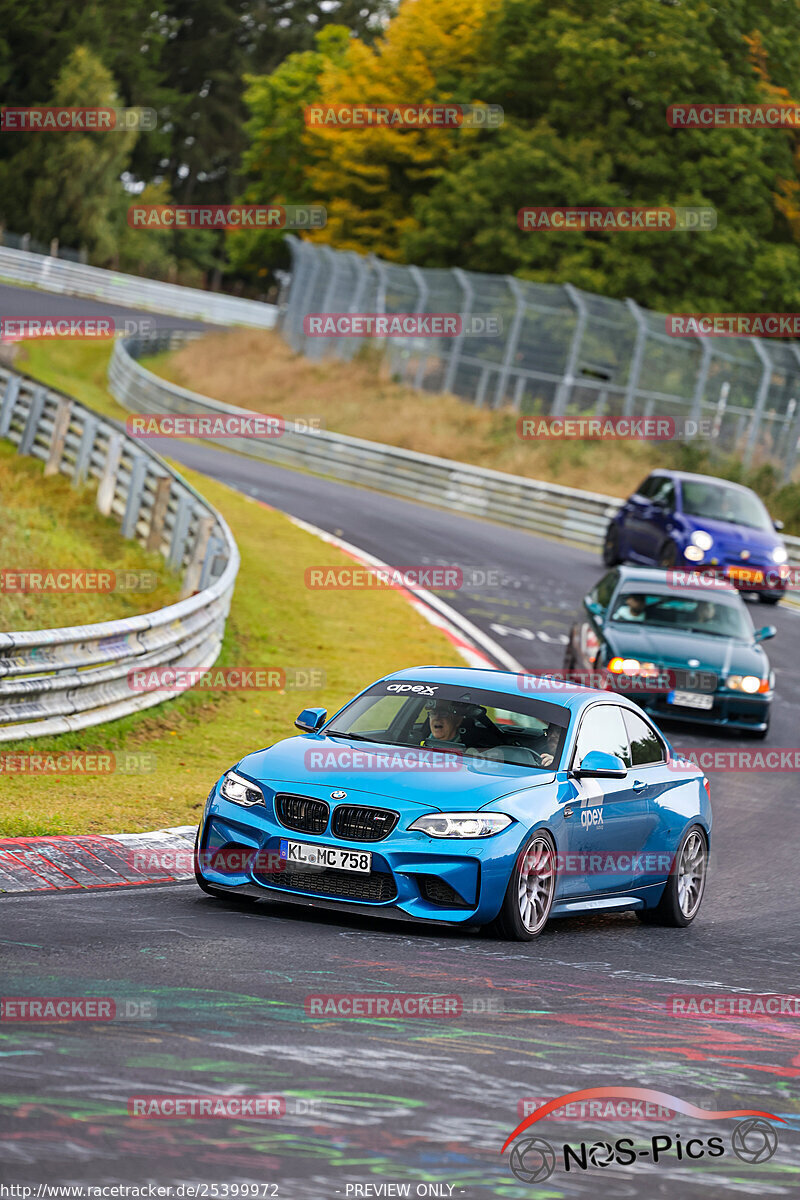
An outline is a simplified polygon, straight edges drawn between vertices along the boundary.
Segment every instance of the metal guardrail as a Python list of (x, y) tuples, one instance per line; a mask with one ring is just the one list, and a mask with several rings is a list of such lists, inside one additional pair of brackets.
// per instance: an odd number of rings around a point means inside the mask
[(111, 302), (117, 305), (145, 309), (222, 325), (242, 325), (263, 328), (273, 328), (276, 322), (278, 310), (276, 306), (252, 300), (170, 284), (164, 282), (102, 269), (76, 262), (0, 246), (0, 277), (41, 288), (51, 292), (88, 297)]
[(183, 572), (181, 600), (165, 608), (129, 618), (82, 626), (22, 632), (0, 632), (0, 742), (49, 735), (105, 723), (174, 698), (174, 690), (132, 691), (128, 683), (128, 671), (166, 666), (202, 670), (211, 666), (218, 656), (239, 564), (239, 551), (223, 516), (156, 454), (127, 436), (122, 426), (95, 413), (73, 399), (12, 370), (0, 367), (0, 436), (18, 446), (18, 452), (45, 461), (45, 475), (64, 474), (77, 486), (97, 479), (97, 509), (119, 520), (123, 537), (136, 539), (148, 549), (161, 552), (171, 570)]
[[(288, 426), (280, 439), (225, 438), (225, 447), (258, 459), (365, 486), (463, 514), (478, 516), (506, 525), (599, 550), (608, 522), (622, 503), (621, 499), (526, 478), (330, 432), (300, 432)], [(109, 369), (110, 389), (123, 406), (136, 413), (253, 415), (246, 411), (183, 389), (151, 373), (138, 359), (179, 345), (198, 335), (177, 331), (117, 341)], [(785, 538), (792, 562), (800, 565), (800, 538)]]

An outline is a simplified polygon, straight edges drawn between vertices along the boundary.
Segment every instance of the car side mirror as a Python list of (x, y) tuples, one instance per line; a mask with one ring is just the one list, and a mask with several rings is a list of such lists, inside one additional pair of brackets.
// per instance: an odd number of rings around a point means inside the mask
[(622, 759), (615, 755), (601, 751), (590, 751), (583, 759), (579, 767), (573, 770), (572, 774), (577, 778), (624, 778), (627, 773), (627, 769)]
[(303, 710), (299, 715), (295, 722), (295, 727), (304, 732), (311, 733), (316, 733), (325, 723), (327, 719), (327, 710), (324, 708), (309, 708)]
[(598, 623), (602, 623), (605, 613), (605, 611), (601, 604), (591, 598), (588, 594), (584, 599), (584, 605), (587, 611), (597, 619)]
[(756, 632), (754, 638), (754, 642), (761, 642), (774, 637), (777, 633), (777, 627), (769, 625), (763, 627)]
[(784, 528), (784, 522), (779, 519), (773, 519), (773, 524), (774, 528), (778, 531), (782, 531)]

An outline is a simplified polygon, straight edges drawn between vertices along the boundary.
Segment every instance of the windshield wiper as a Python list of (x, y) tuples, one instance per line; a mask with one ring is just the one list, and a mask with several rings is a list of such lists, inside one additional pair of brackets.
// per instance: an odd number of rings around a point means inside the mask
[(737, 640), (737, 635), (722, 631), (706, 628), (708, 627), (683, 627), (685, 631), (693, 632), (714, 636), (729, 638)]
[[(382, 744), (381, 741), (358, 733), (349, 733), (341, 731), (329, 730), (325, 730), (326, 736), (341, 737), (345, 737), (354, 740), (369, 742), (373, 744)], [(388, 742), (383, 744), (397, 744)]]

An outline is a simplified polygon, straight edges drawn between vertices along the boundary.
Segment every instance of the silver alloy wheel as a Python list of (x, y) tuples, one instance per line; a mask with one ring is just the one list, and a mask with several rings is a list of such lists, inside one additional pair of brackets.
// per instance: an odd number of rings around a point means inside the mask
[(687, 838), (682, 848), (678, 868), (678, 900), (681, 911), (686, 919), (694, 916), (700, 904), (703, 895), (706, 873), (706, 851), (704, 839), (698, 831), (693, 831)]
[(519, 909), (522, 922), (528, 932), (536, 933), (543, 927), (549, 915), (555, 883), (554, 855), (551, 843), (545, 837), (536, 837), (526, 849), (520, 868), (518, 890)]

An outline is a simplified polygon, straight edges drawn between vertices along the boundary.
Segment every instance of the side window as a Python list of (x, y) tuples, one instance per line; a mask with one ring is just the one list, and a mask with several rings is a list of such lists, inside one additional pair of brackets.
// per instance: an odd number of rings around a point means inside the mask
[(624, 710), (624, 719), (630, 743), (632, 766), (639, 766), (650, 765), (665, 762), (664, 746), (652, 727), (640, 716), (628, 710)]
[(573, 767), (578, 766), (590, 751), (597, 750), (616, 755), (622, 759), (626, 766), (631, 765), (627, 734), (620, 706), (616, 704), (598, 704), (587, 711), (582, 720), (573, 757)]
[(647, 498), (651, 497), (659, 481), (658, 476), (648, 476), (636, 490), (637, 495)]
[(619, 572), (616, 570), (612, 570), (603, 577), (594, 588), (591, 594), (592, 599), (598, 603), (605, 610), (608, 608), (619, 577)]
[(675, 504), (675, 488), (672, 480), (665, 478), (661, 478), (657, 480), (657, 486), (650, 497), (653, 502), (659, 504), (669, 511), (673, 511)]

